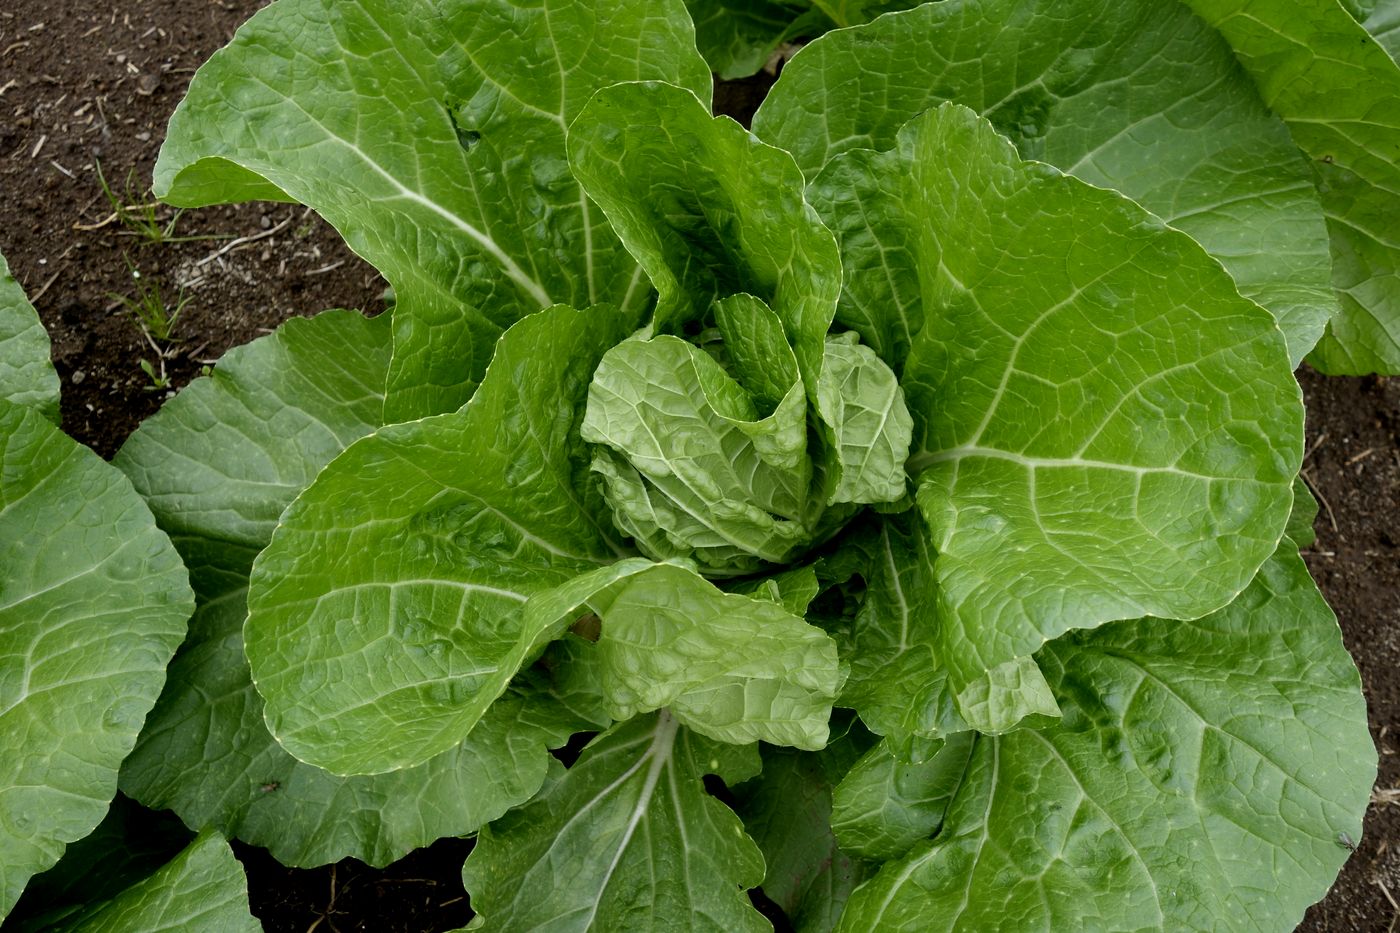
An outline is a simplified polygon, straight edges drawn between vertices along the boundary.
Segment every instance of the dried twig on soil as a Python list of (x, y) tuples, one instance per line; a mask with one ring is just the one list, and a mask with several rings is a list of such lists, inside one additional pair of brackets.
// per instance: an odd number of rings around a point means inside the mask
[(1400, 805), (1400, 788), (1380, 788), (1378, 787), (1373, 789), (1370, 800), (1373, 805)]
[(1323, 506), (1327, 513), (1334, 533), (1340, 535), (1339, 527), (1332, 507), (1308, 473), (1306, 469), (1302, 469), (1299, 474), (1313, 494)]
[(234, 249), (271, 236), (286, 228), (293, 219), (289, 217), (276, 226), (256, 234), (238, 238), (230, 241), (220, 249), (193, 264), (195, 268), (199, 268), (225, 255)]
[(1382, 892), (1391, 905), (1395, 912), (1387, 929), (1387, 933), (1392, 933), (1396, 928), (1397, 922), (1400, 922), (1400, 906), (1392, 895), (1385, 883), (1382, 879), (1376, 878), (1375, 882), (1380, 888)]

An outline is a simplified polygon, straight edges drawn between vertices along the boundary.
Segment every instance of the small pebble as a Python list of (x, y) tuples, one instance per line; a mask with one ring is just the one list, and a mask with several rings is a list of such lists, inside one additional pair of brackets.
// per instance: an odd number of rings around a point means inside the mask
[(72, 374), (70, 382), (75, 385), (80, 384), (85, 380), (86, 376), (85, 372), (82, 370), (75, 370)]

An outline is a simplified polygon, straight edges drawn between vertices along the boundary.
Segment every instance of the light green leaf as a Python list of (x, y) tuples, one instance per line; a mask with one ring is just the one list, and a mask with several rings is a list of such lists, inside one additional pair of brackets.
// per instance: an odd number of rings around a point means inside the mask
[(634, 321), (606, 307), (583, 312), (561, 307), (529, 316), (502, 337), (487, 375), (472, 401), (458, 412), (382, 429), (348, 447), (288, 509), (252, 572), (245, 645), (257, 688), (267, 702), (267, 722), (280, 743), (301, 760), (340, 774), (376, 773), (415, 765), (460, 744), (557, 618), (530, 619), (522, 610), (528, 598), (617, 559), (620, 550), (598, 523), (605, 506), (585, 485), (585, 456), (577, 434), (587, 383), (604, 350), (626, 336)]
[(752, 295), (737, 293), (714, 302), (717, 329), (722, 337), (723, 350), (736, 378), (753, 398), (761, 414), (768, 415), (786, 400), (792, 388), (800, 379), (796, 359), (788, 342), (782, 323), (768, 306)]
[(129, 888), (95, 912), (72, 924), (63, 924), (55, 928), (63, 933), (161, 933), (165, 931), (207, 930), (222, 933), (260, 933), (262, 926), (249, 912), (247, 883), (242, 868), (226, 841), (213, 830), (207, 830), (195, 839), (183, 852), (153, 875)]
[(759, 142), (728, 117), (711, 117), (703, 102), (685, 89), (658, 83), (637, 83), (608, 88), (595, 96), (571, 125), (568, 144), (570, 164), (585, 191), (599, 206), (659, 292), (654, 325), (658, 333), (675, 332), (683, 323), (704, 319), (713, 300), (742, 292), (757, 297), (775, 312), (795, 353), (809, 398), (815, 399), (825, 340), (840, 290), (841, 264), (835, 241), (803, 198), (802, 174), (787, 153)]
[(975, 732), (962, 732), (950, 736), (936, 754), (926, 762), (914, 763), (902, 761), (885, 741), (871, 749), (846, 773), (834, 790), (830, 825), (843, 850), (858, 856), (883, 861), (902, 856), (917, 843), (934, 835), (942, 824), (947, 806), (960, 786), (974, 746)]
[(184, 206), (263, 198), (300, 201), (315, 208), (389, 280), (395, 291), (395, 353), (385, 420), (396, 421), (449, 411), (466, 401), (487, 366), (496, 337), (517, 318), (558, 302), (582, 307), (606, 301), (639, 311), (648, 299), (633, 262), (568, 172), (565, 128), (595, 91), (619, 81), (658, 79), (680, 84), (709, 100), (711, 76), (694, 47), (692, 27), (680, 0), (626, 0), (599, 5), (554, 0), (526, 3), (515, 0), (284, 0), (257, 13), (198, 73), (173, 119), (155, 171), (154, 189), (162, 199)]
[(134, 433), (114, 460), (133, 480), (185, 557), (200, 601), (188, 638), (170, 667), (168, 682), (120, 776), (122, 788), (155, 809), (172, 808), (191, 826), (209, 826), (268, 849), (284, 864), (311, 866), (350, 856), (380, 866), (442, 836), (466, 834), (533, 795), (545, 777), (548, 746), (562, 744), (578, 722), (535, 697), (512, 696), (496, 705), (467, 741), (420, 766), (380, 776), (340, 777), (295, 760), (272, 737), (263, 721), (264, 703), (253, 687), (243, 646), (248, 574), (255, 554), (267, 544), (280, 513), (338, 452), (379, 425), (390, 352), (390, 320), (334, 310), (312, 320), (292, 319), (272, 334), (228, 353), (210, 377), (193, 383)]
[(83, 837), (99, 823), (116, 791), (118, 766), (129, 751), (164, 682), (166, 665), (183, 637), (193, 603), (184, 566), (125, 476), (61, 433), (37, 411), (0, 400), (0, 654), (0, 794), (0, 917), (10, 910), (30, 876), (56, 863), (66, 844)]
[(964, 107), (945, 105), (910, 123), (894, 152), (848, 152), (813, 184), (818, 191), (852, 191), (879, 204), (877, 212), (904, 223), (920, 278), (922, 324), (901, 379), (916, 426), (910, 473), (917, 478), (919, 506), (930, 527), (941, 611), (940, 652), (961, 715), (979, 731), (1005, 731), (1026, 715), (1054, 713), (1030, 655), (1061, 632), (1145, 614), (1190, 619), (1225, 605), (1242, 589), (1282, 536), (1302, 448), (1302, 405), (1281, 335), (1266, 312), (1239, 297), (1228, 277), (1195, 243), (1113, 192), (1097, 189), (1042, 164), (1021, 162), (1007, 142)]
[[(653, 557), (691, 556), (712, 572), (748, 573), (762, 568), (761, 560), (780, 564), (814, 539), (816, 522), (824, 503), (813, 495), (812, 466), (807, 457), (806, 401), (798, 384), (792, 384), (783, 402), (767, 418), (759, 418), (753, 400), (712, 357), (677, 337), (663, 336), (647, 340), (627, 340), (605, 354), (590, 386), (582, 436), (588, 442), (607, 446), (626, 458), (595, 453), (595, 469), (602, 475), (619, 527)], [(649, 529), (658, 527), (666, 536), (663, 544)]]
[[(1327, 235), (1310, 171), (1280, 120), (1270, 114), (1224, 42), (1182, 5), (1151, 0), (946, 0), (823, 37), (792, 59), (754, 120), (757, 136), (791, 151), (810, 180), (837, 154), (859, 148), (890, 149), (905, 122), (946, 100), (978, 110), (1015, 143), (1022, 157), (1051, 163), (1095, 185), (1117, 189), (1195, 239), (1230, 271), (1242, 293), (1273, 311), (1285, 332), (1294, 364), (1316, 343), (1338, 303), (1331, 287)], [(851, 210), (827, 210), (817, 206), (842, 239), (847, 264), (881, 269), (881, 274), (848, 283), (837, 316), (899, 372), (911, 332), (919, 326), (917, 277), (903, 235)]]
[(1017, 930), (1293, 929), (1308, 905), (1323, 895), (1349, 853), (1340, 839), (1358, 839), (1376, 764), (1358, 677), (1332, 616), (1291, 545), (1283, 546), (1236, 603), (1189, 624), (1145, 618), (1054, 641), (1038, 656), (1064, 713), (1063, 726), (976, 738), (971, 760), (939, 834), (884, 869), (851, 897), (841, 929), (907, 931), (1001, 929), (1011, 920)]
[(836, 644), (827, 635), (775, 602), (722, 592), (689, 569), (662, 564), (629, 577), (591, 600), (603, 622), (597, 648), (604, 691), (617, 721), (665, 706), (685, 726), (719, 741), (742, 744), (759, 740), (806, 749), (821, 749), (826, 743), (832, 702), (840, 682)]
[(820, 593), (821, 587), (814, 566), (808, 565), (763, 577), (751, 578), (727, 585), (726, 591), (779, 603), (792, 614), (803, 618), (810, 603)]
[(295, 759), (273, 740), (263, 719), (264, 703), (252, 685), (242, 640), (246, 592), (240, 588), (201, 606), (191, 626), (199, 633), (184, 646), (169, 669), (170, 684), (152, 714), (133, 753), (122, 765), (121, 787), (150, 807), (175, 809), (191, 825), (209, 825), (268, 850), (285, 865), (309, 867), (351, 856), (376, 867), (385, 865), (442, 836), (467, 834), (534, 796), (543, 782), (550, 757), (546, 749), (563, 745), (571, 733), (589, 725), (534, 690), (508, 691), (488, 710), (465, 741), (419, 765), (385, 774), (341, 777)]
[(1365, 28), (1388, 52), (1393, 59), (1400, 59), (1400, 3), (1395, 0), (1379, 0), (1365, 17), (1357, 17), (1363, 24)]
[(869, 503), (898, 501), (906, 493), (903, 466), (908, 456), (912, 421), (896, 376), (874, 351), (857, 343), (854, 331), (827, 339), (823, 368), (818, 381), (817, 410), (832, 430), (838, 481), (829, 501), (833, 503)]
[(866, 519), (846, 533), (841, 542), (841, 558), (853, 561), (852, 569), (863, 577), (866, 591), (851, 624), (836, 634), (841, 657), (851, 668), (838, 700), (842, 707), (857, 710), (864, 724), (877, 734), (903, 740), (915, 735), (933, 738), (968, 728), (957, 714), (946, 686), (946, 673), (936, 661), (940, 651), (938, 590), (927, 530), (917, 512)]
[(1333, 282), (1341, 297), (1341, 313), (1332, 320), (1325, 338), (1309, 360), (1326, 373), (1400, 372), (1400, 246), (1394, 235), (1394, 219), (1400, 212), (1400, 66), (1339, 3), (1280, 0), (1187, 0), (1187, 4), (1222, 33), (1254, 80), (1264, 101), (1286, 121), (1298, 146), (1316, 161), (1319, 189), (1332, 240)]
[(50, 359), (50, 340), (37, 314), (11, 273), (4, 257), (0, 254), (0, 400), (36, 408), (56, 425), (59, 421), (59, 379)]
[(621, 724), (593, 741), (569, 771), (555, 774), (538, 798), (483, 829), (462, 874), (476, 914), (471, 929), (487, 930), (547, 929), (561, 931), (649, 929), (727, 933), (770, 930), (769, 924), (753, 909), (742, 890), (759, 884), (765, 871), (762, 855), (733, 813), (704, 791), (702, 776), (715, 773), (731, 782), (751, 776), (758, 768), (756, 749), (712, 744), (680, 727), (676, 719), (664, 712)]
[(851, 890), (871, 875), (874, 868), (839, 850), (831, 828), (832, 788), (856, 761), (869, 736), (859, 739), (847, 734), (816, 754), (764, 746), (762, 751), (763, 771), (759, 776), (733, 789), (737, 808), (747, 831), (762, 851), (766, 865), (762, 892), (783, 910), (795, 933), (827, 933), (834, 928)]

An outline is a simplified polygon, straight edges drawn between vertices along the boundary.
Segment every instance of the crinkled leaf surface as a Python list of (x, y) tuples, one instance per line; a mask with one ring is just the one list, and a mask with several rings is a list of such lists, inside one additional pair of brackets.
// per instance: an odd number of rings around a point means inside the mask
[(117, 789), (117, 768), (130, 749), (164, 682), (166, 665), (184, 636), (193, 601), (185, 569), (166, 535), (157, 529), (150, 512), (122, 474), (63, 434), (34, 409), (0, 401), (0, 749), (0, 916), (10, 910), (29, 876), (56, 863), (66, 844), (84, 836), (99, 823)]
[(151, 807), (175, 809), (191, 825), (210, 825), (267, 849), (285, 865), (318, 866), (349, 856), (379, 867), (443, 836), (467, 834), (533, 796), (544, 781), (550, 757), (546, 749), (563, 745), (572, 732), (589, 726), (535, 690), (509, 690), (487, 711), (465, 741), (419, 765), (382, 774), (341, 777), (293, 758), (272, 738), (263, 719), (264, 703), (252, 685), (242, 640), (246, 590), (238, 589), (200, 607), (193, 622), (198, 639), (184, 646), (169, 669), (170, 683), (121, 772), (121, 787)]
[(461, 411), (382, 429), (353, 444), (328, 465), (288, 509), (252, 572), (245, 646), (273, 735), (298, 758), (337, 773), (375, 773), (415, 765), (460, 743), (499, 695), (555, 618), (528, 619), (521, 609), (528, 598), (614, 561), (621, 552), (604, 527), (606, 507), (585, 486), (586, 458), (577, 434), (588, 381), (604, 350), (621, 340), (635, 324), (629, 316), (604, 307), (584, 312), (561, 307), (527, 317), (502, 337), (481, 388)]
[(918, 735), (932, 738), (967, 728), (954, 711), (946, 687), (946, 674), (936, 660), (939, 656), (939, 591), (927, 528), (916, 512), (869, 518), (847, 532), (842, 541), (843, 557), (853, 563), (865, 582), (864, 596), (851, 624), (836, 633), (842, 659), (851, 666), (838, 701), (842, 707), (856, 709), (867, 728), (900, 741)]
[(763, 853), (766, 869), (762, 887), (764, 895), (781, 907), (796, 933), (826, 933), (834, 928), (851, 890), (872, 874), (874, 867), (839, 850), (831, 826), (833, 787), (856, 761), (869, 736), (855, 737), (848, 732), (814, 755), (788, 749), (763, 747), (763, 769), (760, 775), (734, 789), (736, 808), (748, 832)]
[(711, 117), (703, 102), (685, 89), (653, 82), (614, 86), (595, 95), (571, 126), (568, 144), (570, 164), (587, 194), (596, 201), (659, 293), (654, 325), (658, 333), (672, 332), (685, 322), (703, 319), (713, 300), (742, 292), (759, 298), (776, 314), (796, 355), (809, 396), (814, 397), (825, 341), (840, 290), (842, 271), (835, 241), (803, 198), (802, 175), (787, 153), (759, 142), (728, 117)]
[[(959, 102), (982, 113), (1015, 143), (1023, 158), (1049, 162), (1095, 185), (1118, 189), (1199, 242), (1230, 271), (1242, 293), (1271, 309), (1284, 329), (1295, 364), (1317, 341), (1338, 304), (1331, 288), (1327, 233), (1310, 171), (1280, 120), (1270, 114), (1224, 42), (1182, 5), (1151, 0), (945, 0), (822, 37), (790, 62), (754, 121), (757, 135), (792, 152), (810, 179), (832, 158), (855, 148), (890, 149), (903, 123), (943, 101)], [(911, 329), (917, 329), (917, 272), (911, 269), (904, 238), (859, 214), (822, 212), (834, 230), (874, 228), (874, 238), (842, 236), (848, 262), (884, 269), (883, 275), (847, 284), (838, 316), (898, 370)]]
[[(851, 212), (875, 203), (874, 213), (904, 224), (919, 274), (921, 326), (900, 380), (916, 422), (911, 469), (931, 535), (942, 615), (940, 655), (961, 715), (979, 731), (1003, 731), (1030, 714), (1054, 714), (1030, 654), (1063, 631), (1146, 614), (1189, 619), (1221, 607), (1243, 588), (1283, 535), (1302, 446), (1302, 406), (1281, 335), (1267, 312), (1239, 297), (1227, 275), (1194, 242), (1115, 193), (1092, 187), (1043, 164), (1022, 162), (1008, 143), (966, 108), (946, 104), (911, 123), (891, 152), (855, 151), (838, 158), (813, 184), (821, 201)], [(881, 275), (882, 271), (855, 267), (850, 275)]]
[(835, 502), (865, 503), (898, 501), (905, 493), (905, 480), (902, 468), (908, 456), (912, 421), (896, 376), (871, 348), (857, 344), (854, 331), (827, 340), (823, 367), (818, 382), (817, 401), (822, 420), (832, 427), (838, 479), (829, 501)]
[(592, 602), (604, 622), (598, 644), (604, 692), (615, 720), (667, 706), (679, 722), (716, 740), (742, 745), (760, 740), (814, 751), (826, 745), (831, 705), (840, 681), (836, 642), (776, 602), (720, 591), (688, 568), (661, 565), (635, 575), (600, 594)]
[(1265, 102), (1286, 121), (1298, 145), (1315, 160), (1318, 185), (1332, 240), (1333, 280), (1343, 307), (1309, 361), (1327, 373), (1400, 372), (1400, 244), (1394, 235), (1395, 217), (1400, 214), (1400, 65), (1338, 3), (1280, 0), (1186, 0), (1190, 7), (1221, 31), (1254, 79)]
[(719, 746), (691, 733), (664, 712), (621, 724), (593, 741), (568, 772), (557, 771), (536, 800), (484, 828), (464, 868), (463, 877), (477, 917), (470, 928), (485, 930), (551, 929), (560, 931), (654, 929), (724, 933), (771, 930), (743, 893), (763, 880), (764, 859), (734, 813), (706, 793), (701, 777), (715, 773), (731, 783), (751, 776), (759, 769), (756, 747)]
[(1284, 545), (1239, 599), (1221, 611), (1191, 623), (1146, 619), (1112, 625), (1052, 642), (1039, 656), (1065, 717), (1058, 727), (976, 738), (970, 763), (940, 832), (855, 892), (842, 919), (845, 930), (1067, 930), (1291, 929), (1325, 892), (1348, 855), (1339, 834), (1358, 839), (1376, 762), (1357, 674), (1332, 616), (1291, 545)]
[[(708, 355), (678, 337), (662, 336), (647, 340), (627, 340), (605, 354), (591, 384), (582, 435), (588, 442), (606, 445), (626, 458), (595, 453), (618, 526), (654, 557), (691, 556), (713, 571), (754, 572), (765, 562), (782, 563), (797, 549), (811, 543), (823, 501), (813, 496), (811, 463), (807, 458), (806, 400), (796, 382), (775, 412), (760, 420), (751, 396)], [(660, 529), (664, 543), (647, 530)]]
[(46, 331), (20, 285), (11, 274), (5, 258), (0, 254), (0, 400), (36, 408), (55, 424), (59, 422), (59, 379), (50, 359), (50, 342)]
[(961, 785), (974, 746), (976, 733), (963, 732), (952, 735), (927, 762), (902, 762), (885, 741), (871, 749), (842, 776), (832, 795), (831, 827), (843, 850), (856, 855), (880, 861), (901, 857), (916, 844), (932, 836), (941, 826), (948, 804)]
[(340, 230), (352, 248), (375, 265), (395, 288), (395, 352), (385, 419), (393, 422), (452, 410), (467, 400), (486, 367), (498, 334), (516, 319), (556, 302), (583, 306), (606, 301), (640, 309), (648, 297), (634, 264), (568, 172), (564, 130), (593, 92), (616, 82), (643, 79), (669, 80), (709, 99), (711, 76), (694, 47), (692, 27), (680, 0), (626, 0), (599, 5), (557, 0), (529, 3), (506, 0), (284, 0), (259, 12), (200, 70), (174, 117), (155, 171), (155, 192), (164, 199), (185, 206), (258, 198), (291, 199), (310, 205)]
[(247, 883), (241, 866), (228, 844), (217, 832), (209, 829), (196, 838), (183, 852), (154, 874), (129, 888), (94, 912), (71, 924), (61, 924), (54, 929), (67, 933), (152, 933), (204, 930), (226, 933), (260, 933), (262, 926), (249, 912)]
[(545, 777), (548, 745), (562, 744), (577, 721), (541, 698), (513, 694), (494, 707), (467, 741), (419, 766), (379, 776), (340, 777), (294, 759), (269, 734), (243, 651), (248, 574), (255, 554), (265, 546), (283, 509), (338, 452), (379, 425), (390, 352), (390, 320), (334, 310), (312, 320), (292, 319), (272, 334), (227, 354), (210, 378), (197, 380), (134, 433), (114, 461), (130, 475), (187, 561), (200, 602), (189, 637), (169, 669), (168, 683), (120, 777), (125, 791), (153, 808), (173, 808), (192, 826), (211, 826), (268, 849), (286, 865), (316, 865), (350, 856), (380, 866), (442, 836), (466, 834), (533, 795)]

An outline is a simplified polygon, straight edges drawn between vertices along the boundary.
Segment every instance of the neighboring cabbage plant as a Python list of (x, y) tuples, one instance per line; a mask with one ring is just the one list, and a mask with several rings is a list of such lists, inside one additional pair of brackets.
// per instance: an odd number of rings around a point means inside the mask
[(440, 836), (476, 834), (463, 873), (478, 929), (769, 929), (750, 888), (802, 930), (1291, 928), (1333, 880), (1360, 828), (1376, 764), (1357, 673), (1298, 553), (1311, 501), (1296, 491), (1304, 417), (1294, 365), (1339, 330), (1329, 210), (1308, 164), (1214, 28), (1176, 4), (947, 0), (819, 38), (791, 62), (750, 132), (710, 111), (710, 77), (682, 2), (282, 0), (260, 12), (196, 75), (156, 166), (156, 191), (181, 206), (270, 197), (314, 206), (392, 283), (392, 317), (329, 311), (237, 349), (140, 428), (116, 458), (184, 558), (199, 603), (168, 683), (120, 777), (127, 795), (309, 866), (352, 855), (382, 865)]

